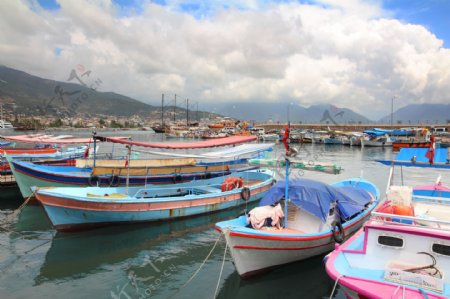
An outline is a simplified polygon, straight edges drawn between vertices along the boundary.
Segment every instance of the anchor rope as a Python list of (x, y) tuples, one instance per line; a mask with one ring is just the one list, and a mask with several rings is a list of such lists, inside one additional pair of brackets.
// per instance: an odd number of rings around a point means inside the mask
[(191, 282), (197, 275), (203, 267), (213, 252), (216, 247), (222, 236), (222, 234), (221, 233), (215, 242), (212, 248), (199, 267), (187, 281), (179, 288), (178, 288), (176, 292), (167, 298), (171, 298), (178, 294), (181, 290)]
[(221, 268), (219, 276), (216, 287), (214, 295), (213, 299), (214, 298), (216, 298), (220, 283), (222, 274), (223, 272), (224, 265), (226, 257), (227, 250), (228, 248), (227, 244), (225, 244), (225, 248), (223, 257), (222, 262)]

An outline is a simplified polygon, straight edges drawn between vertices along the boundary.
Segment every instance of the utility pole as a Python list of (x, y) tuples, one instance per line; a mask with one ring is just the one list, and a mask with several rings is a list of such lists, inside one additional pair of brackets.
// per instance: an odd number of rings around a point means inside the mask
[(196, 111), (197, 109), (196, 114), (197, 122), (199, 122), (199, 114), (198, 105), (198, 101), (196, 104)]
[(393, 105), (395, 97), (396, 96), (392, 97), (391, 106), (391, 121), (390, 123), (392, 128), (393, 124)]

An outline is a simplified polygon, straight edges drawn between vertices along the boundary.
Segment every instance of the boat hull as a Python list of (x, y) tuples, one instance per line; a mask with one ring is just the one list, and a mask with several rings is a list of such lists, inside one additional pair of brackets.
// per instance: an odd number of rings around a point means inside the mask
[[(35, 195), (43, 206), (48, 217), (57, 231), (69, 231), (80, 230), (92, 227), (105, 225), (153, 221), (168, 220), (215, 212), (240, 206), (260, 199), (270, 189), (272, 182), (270, 175), (266, 174), (266, 181), (254, 186), (250, 186), (250, 197), (246, 202), (242, 198), (240, 189), (223, 192), (219, 189), (215, 192), (200, 196), (176, 197), (170, 197), (161, 199), (128, 197), (126, 199), (102, 196), (89, 197), (90, 192), (101, 193), (115, 192), (116, 188), (106, 188), (90, 187), (73, 192), (82, 192), (84, 196), (72, 196), (50, 192), (53, 188), (40, 191)], [(159, 190), (165, 190), (161, 186)], [(200, 180), (197, 184), (201, 184)]]
[[(388, 281), (383, 279), (384, 270), (374, 271), (366, 277), (354, 276), (347, 272), (350, 268), (344, 265), (349, 262), (344, 255), (343, 250), (353, 251), (358, 254), (364, 255), (365, 251), (354, 250), (351, 245), (357, 238), (361, 238), (365, 231), (361, 230), (345, 243), (339, 246), (327, 257), (326, 264), (326, 271), (329, 276), (339, 284), (347, 298), (356, 299), (373, 299), (396, 298), (421, 299), (425, 298), (434, 299), (443, 299), (449, 297), (431, 292), (412, 286)], [(364, 273), (362, 268), (359, 273)]]
[(431, 144), (431, 142), (394, 142), (393, 144), (392, 142), (393, 151), (400, 151), (401, 148), (430, 148)]
[[(69, 171), (60, 173), (56, 173), (40, 171), (38, 167), (27, 167), (24, 163), (10, 162), (11, 169), (15, 177), (23, 198), (27, 198), (34, 195), (31, 189), (32, 186), (43, 187), (77, 187), (97, 185), (93, 184), (93, 180), (89, 167), (84, 172), (79, 170), (75, 175), (75, 167), (73, 167), (73, 172)], [(256, 168), (258, 167), (249, 167), (232, 169), (225, 170), (227, 165), (224, 165), (224, 170), (212, 172), (194, 172), (179, 174), (179, 173), (168, 175), (141, 175), (129, 176), (128, 181), (128, 186), (142, 186), (146, 184), (171, 184), (191, 181), (201, 179), (217, 177), (227, 175), (237, 170), (237, 172)], [(113, 184), (111, 175), (105, 175), (103, 176), (98, 176), (98, 186), (110, 186)], [(127, 182), (126, 170), (123, 175), (117, 176), (114, 180), (114, 185), (121, 186), (125, 186)], [(198, 168), (203, 169), (204, 167)]]
[[(310, 258), (319, 255), (324, 254), (333, 250), (335, 242), (330, 232), (318, 235), (290, 236), (283, 236), (282, 234), (271, 236), (245, 234), (226, 229), (221, 231), (225, 236), (228, 245), (235, 264), (236, 269), (240, 276), (245, 278), (257, 275), (268, 271), (276, 267)], [(361, 228), (363, 224), (369, 217), (369, 212), (367, 215), (355, 223), (347, 225), (343, 225), (346, 239), (348, 238)]]

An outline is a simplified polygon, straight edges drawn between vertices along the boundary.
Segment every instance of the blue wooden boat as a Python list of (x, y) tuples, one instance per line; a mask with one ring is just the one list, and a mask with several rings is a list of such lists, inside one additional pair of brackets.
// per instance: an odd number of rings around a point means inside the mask
[(23, 198), (27, 198), (33, 195), (30, 187), (61, 187), (116, 186), (124, 186), (128, 183), (129, 186), (143, 186), (146, 184), (170, 184), (186, 182), (194, 180), (217, 177), (246, 170), (256, 169), (258, 166), (249, 166), (245, 165), (247, 159), (230, 160), (222, 162), (209, 162), (199, 163), (195, 165), (182, 165), (167, 167), (157, 167), (139, 168), (140, 174), (134, 174), (132, 167), (129, 173), (126, 167), (117, 167), (108, 174), (105, 173), (98, 175), (94, 172), (92, 167), (58, 166), (46, 165), (42, 165), (21, 161), (9, 159), (11, 169), (15, 177)]
[[(77, 230), (117, 223), (127, 223), (148, 221), (167, 220), (219, 211), (225, 209), (236, 207), (260, 199), (271, 188), (273, 181), (272, 171), (266, 170), (254, 170), (231, 175), (204, 180), (196, 180), (191, 182), (172, 185), (155, 185), (143, 187), (123, 187), (113, 188), (103, 187), (61, 188), (54, 187), (46, 188), (38, 188), (36, 195), (53, 225), (59, 231), (66, 231)], [(242, 185), (232, 189), (227, 187), (226, 180), (232, 176), (242, 178)]]

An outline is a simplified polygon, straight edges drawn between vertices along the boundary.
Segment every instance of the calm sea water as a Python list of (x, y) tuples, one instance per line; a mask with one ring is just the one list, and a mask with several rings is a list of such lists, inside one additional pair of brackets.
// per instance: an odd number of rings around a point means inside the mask
[[(243, 281), (236, 272), (229, 254), (224, 255), (225, 245), (223, 238), (213, 228), (215, 222), (236, 217), (242, 213), (242, 208), (184, 220), (148, 224), (116, 226), (76, 233), (57, 233), (52, 227), (41, 207), (26, 206), (17, 218), (5, 224), (8, 214), (22, 203), (17, 189), (0, 191), (0, 214), (2, 223), (0, 231), (0, 298), (134, 298), (254, 298), (329, 298), (334, 282), (326, 276), (321, 256), (286, 266), (260, 277)], [(374, 159), (389, 159), (393, 157), (390, 149), (316, 145), (306, 145), (300, 149), (300, 156), (306, 160), (338, 163), (346, 170), (337, 176), (308, 171), (304, 173), (293, 170), (291, 176), (302, 176), (329, 182), (360, 176), (375, 183), (383, 194), (386, 187), (389, 167), (376, 163)], [(401, 183), (402, 176), (406, 185), (432, 184), (440, 174), (445, 184), (450, 184), (450, 172), (406, 167), (401, 174), (397, 168), (396, 183)], [(145, 132), (104, 132), (108, 135), (132, 136), (136, 140), (161, 140), (161, 136)], [(279, 158), (282, 153), (282, 147), (278, 144), (271, 155)], [(345, 298), (338, 288), (334, 298)], [(69, 133), (86, 136), (87, 132)], [(105, 152), (111, 149), (102, 145)], [(125, 150), (117, 147), (118, 152)]]

